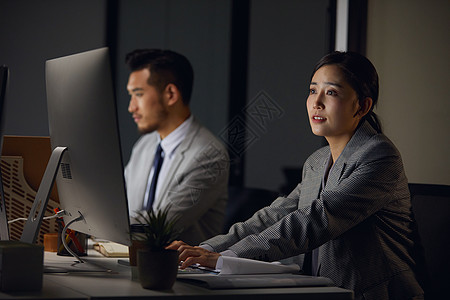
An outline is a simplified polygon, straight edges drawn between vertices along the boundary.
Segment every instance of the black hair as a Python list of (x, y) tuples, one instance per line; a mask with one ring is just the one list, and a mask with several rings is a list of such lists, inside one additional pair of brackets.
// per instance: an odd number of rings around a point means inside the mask
[(148, 67), (151, 75), (148, 82), (148, 83), (156, 87), (162, 92), (168, 84), (172, 83), (178, 88), (182, 96), (183, 102), (185, 105), (189, 105), (192, 92), (194, 75), (193, 73), (193, 69), (188, 59), (184, 56), (171, 50), (153, 49), (137, 49), (127, 54), (125, 61), (131, 72), (138, 71)]
[(311, 78), (312, 78), (317, 70), (326, 65), (335, 65), (342, 71), (346, 80), (356, 92), (361, 105), (365, 98), (370, 97), (373, 102), (369, 112), (364, 116), (360, 122), (361, 125), (364, 120), (367, 120), (376, 131), (380, 133), (382, 132), (381, 124), (377, 115), (372, 111), (378, 101), (379, 91), (379, 83), (377, 71), (371, 62), (364, 56), (355, 52), (346, 52), (334, 51), (321, 58), (314, 68)]

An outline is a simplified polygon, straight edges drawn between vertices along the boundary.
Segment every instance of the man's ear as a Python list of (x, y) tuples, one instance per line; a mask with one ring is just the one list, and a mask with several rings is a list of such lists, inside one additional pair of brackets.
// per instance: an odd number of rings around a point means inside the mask
[(179, 101), (181, 101), (181, 94), (179, 90), (175, 84), (171, 83), (169, 83), (166, 87), (164, 91), (164, 94), (167, 105), (171, 106), (178, 102)]
[(360, 118), (362, 118), (371, 110), (373, 103), (373, 102), (372, 98), (368, 97), (366, 97), (362, 103), (362, 105), (359, 110), (357, 114), (358, 114)]

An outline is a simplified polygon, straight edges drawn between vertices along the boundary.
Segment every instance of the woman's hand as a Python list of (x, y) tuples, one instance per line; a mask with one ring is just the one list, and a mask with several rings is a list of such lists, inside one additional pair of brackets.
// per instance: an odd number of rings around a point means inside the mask
[(191, 246), (187, 244), (182, 241), (175, 241), (165, 248), (168, 249), (177, 250), (179, 253), (179, 261), (182, 262), (180, 268), (184, 269), (189, 266), (197, 263), (203, 266), (211, 268), (215, 268), (218, 259), (220, 255), (219, 253), (209, 251), (201, 247), (195, 246)]

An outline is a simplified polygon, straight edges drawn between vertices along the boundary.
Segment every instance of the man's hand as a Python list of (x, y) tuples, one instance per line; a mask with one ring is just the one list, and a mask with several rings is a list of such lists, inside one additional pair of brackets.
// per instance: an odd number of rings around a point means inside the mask
[(215, 268), (218, 259), (220, 255), (219, 253), (209, 251), (201, 247), (195, 246), (191, 246), (187, 244), (182, 241), (175, 241), (165, 248), (168, 249), (177, 250), (179, 253), (179, 261), (182, 262), (180, 268), (184, 269), (189, 266), (197, 263), (203, 266), (211, 268)]

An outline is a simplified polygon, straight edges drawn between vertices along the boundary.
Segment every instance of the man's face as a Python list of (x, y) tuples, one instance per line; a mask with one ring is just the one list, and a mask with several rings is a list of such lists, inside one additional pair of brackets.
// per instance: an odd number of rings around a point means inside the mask
[(137, 125), (139, 131), (144, 134), (152, 132), (159, 129), (163, 126), (168, 114), (167, 109), (165, 106), (161, 92), (154, 86), (148, 84), (148, 80), (151, 74), (149, 70), (146, 68), (141, 70), (135, 71), (130, 74), (127, 86), (127, 90), (131, 97), (128, 109)]

